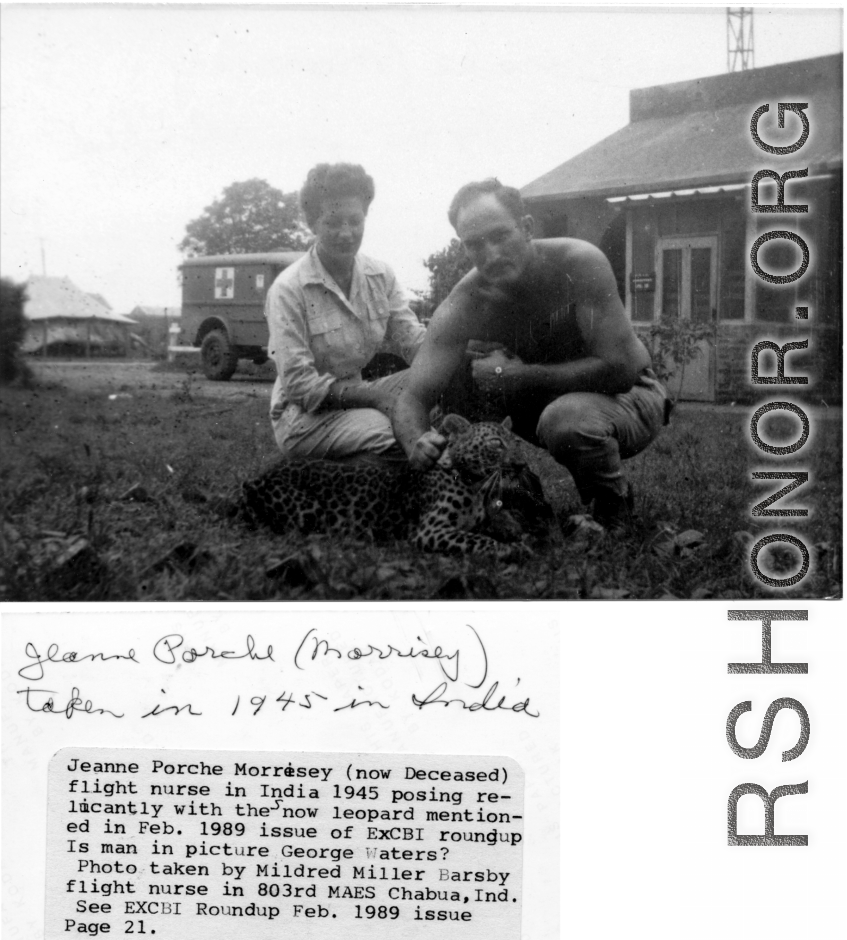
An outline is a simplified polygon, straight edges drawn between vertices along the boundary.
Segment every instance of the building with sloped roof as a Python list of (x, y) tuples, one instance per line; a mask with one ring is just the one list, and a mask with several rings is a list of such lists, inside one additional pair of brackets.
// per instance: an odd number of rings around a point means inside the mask
[[(688, 366), (681, 398), (709, 401), (738, 399), (750, 396), (750, 349), (761, 339), (786, 342), (796, 339), (796, 307), (808, 306), (809, 353), (791, 352), (788, 372), (803, 373), (804, 360), (817, 378), (816, 392), (826, 401), (841, 399), (842, 181), (843, 56), (839, 54), (630, 91), (630, 124), (523, 187), (521, 192), (535, 220), (538, 237), (581, 237), (601, 247), (612, 262), (625, 308), (637, 331), (654, 346), (658, 326), (681, 321), (713, 326), (713, 334), (700, 342), (700, 355)], [(761, 234), (781, 229), (799, 235), (811, 249), (807, 272), (790, 285), (773, 286), (756, 275), (750, 261), (751, 246)], [(808, 204), (808, 214), (753, 212), (750, 180), (764, 168), (781, 174), (804, 169), (806, 176), (785, 181), (785, 203)], [(764, 141), (787, 148), (797, 140), (802, 126), (798, 114), (786, 112), (784, 129), (777, 126), (777, 102), (804, 102), (811, 131), (802, 148), (789, 155), (769, 154), (753, 142), (750, 123), (757, 108), (769, 102), (771, 110), (759, 120), (758, 131)], [(801, 262), (800, 249), (784, 239), (772, 239), (758, 250), (758, 264), (772, 274), (795, 272)], [(760, 205), (776, 202), (776, 183), (764, 179), (759, 188)]]
[(166, 357), (168, 345), (179, 345), (181, 334), (177, 331), (181, 326), (181, 317), (182, 311), (180, 306), (167, 307), (147, 305), (136, 305), (128, 315), (138, 324), (134, 331), (134, 337), (140, 341), (148, 353), (155, 356)]
[(94, 292), (88, 292), (88, 296), (92, 297), (92, 298), (100, 303), (108, 309), (112, 311), (112, 306), (101, 294)]
[(80, 289), (68, 277), (31, 276), (26, 283), (27, 299), (24, 310), (27, 328), (21, 347), (23, 352), (56, 352), (91, 355), (97, 353), (126, 354), (129, 347), (131, 329), (135, 321), (112, 311), (107, 304)]

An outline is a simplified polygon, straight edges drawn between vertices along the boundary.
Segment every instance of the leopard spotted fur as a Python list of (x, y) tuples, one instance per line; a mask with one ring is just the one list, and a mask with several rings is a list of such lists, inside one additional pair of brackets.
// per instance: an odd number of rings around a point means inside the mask
[(415, 471), (404, 461), (380, 464), (315, 460), (288, 460), (280, 462), (255, 479), (242, 484), (241, 513), (252, 522), (267, 525), (276, 532), (338, 531), (353, 535), (370, 535), (376, 540), (411, 538), (418, 549), (428, 552), (483, 554), (510, 558), (515, 552), (515, 543), (523, 543), (525, 532), (549, 511), (538, 478), (527, 469), (509, 422), (472, 424), (454, 414), (446, 416), (439, 431), (448, 439), (445, 458), (430, 472)]

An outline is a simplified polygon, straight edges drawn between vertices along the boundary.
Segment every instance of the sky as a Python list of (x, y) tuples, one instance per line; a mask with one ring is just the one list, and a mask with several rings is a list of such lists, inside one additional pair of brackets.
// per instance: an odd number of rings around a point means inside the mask
[[(405, 286), (420, 290), (428, 284), (423, 259), (445, 246), (453, 235), (445, 214), (455, 190), (469, 180), (492, 176), (521, 187), (628, 123), (628, 90), (726, 72), (726, 8), (397, 6), (393, 7), (77, 6), (6, 3), (0, 7), (0, 275), (19, 281), (42, 272), (42, 250), (48, 276), (67, 276), (83, 290), (102, 294), (117, 311), (127, 312), (138, 304), (178, 306), (178, 244), (192, 220), (231, 183), (257, 177), (286, 192), (299, 189), (310, 167), (319, 162), (360, 162), (375, 179), (377, 196), (370, 210), (362, 252), (390, 263)], [(755, 66), (840, 52), (843, 48), (841, 11), (834, 9), (754, 9)]]

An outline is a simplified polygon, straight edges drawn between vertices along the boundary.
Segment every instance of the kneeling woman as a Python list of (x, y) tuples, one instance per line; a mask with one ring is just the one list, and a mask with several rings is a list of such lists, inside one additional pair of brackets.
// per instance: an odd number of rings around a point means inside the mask
[(426, 332), (410, 309), (389, 265), (359, 254), (367, 213), (374, 195), (373, 179), (359, 166), (347, 164), (320, 164), (310, 171), (300, 194), (301, 208), (317, 240), (305, 256), (278, 275), (267, 296), (266, 311), (270, 333), (269, 350), (279, 371), (271, 400), (271, 419), (277, 444), (285, 455), (318, 458), (344, 458), (360, 452), (383, 453), (396, 447), (390, 417), (394, 402), (405, 382), (407, 370), (370, 382), (363, 381), (361, 372), (376, 352), (392, 352), (410, 363)]

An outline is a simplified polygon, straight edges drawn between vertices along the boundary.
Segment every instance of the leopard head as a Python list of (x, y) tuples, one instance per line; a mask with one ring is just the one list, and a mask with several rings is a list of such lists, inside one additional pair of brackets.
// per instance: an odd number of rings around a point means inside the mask
[(542, 540), (547, 537), (553, 517), (552, 509), (546, 500), (539, 477), (527, 466), (519, 440), (511, 431), (511, 419), (507, 417), (503, 423), (487, 422), (472, 423), (452, 413), (443, 419), (439, 432), (449, 440), (446, 452), (449, 465), (467, 483), (476, 489), (484, 503), (488, 534), (502, 541), (511, 541), (523, 534)]
[(448, 442), (445, 452), (446, 458), (444, 465), (449, 466), (469, 484), (479, 483), (489, 478), (493, 473), (504, 472), (515, 473), (526, 466), (517, 438), (511, 431), (512, 423), (508, 416), (501, 424), (494, 422), (480, 422), (472, 423), (459, 415), (449, 414), (443, 420), (439, 429)]

